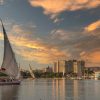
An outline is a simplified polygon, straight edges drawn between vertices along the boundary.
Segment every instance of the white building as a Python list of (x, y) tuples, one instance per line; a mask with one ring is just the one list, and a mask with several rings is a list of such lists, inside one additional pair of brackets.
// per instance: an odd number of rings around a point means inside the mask
[(100, 71), (98, 71), (94, 73), (94, 77), (95, 79), (99, 79), (100, 77)]

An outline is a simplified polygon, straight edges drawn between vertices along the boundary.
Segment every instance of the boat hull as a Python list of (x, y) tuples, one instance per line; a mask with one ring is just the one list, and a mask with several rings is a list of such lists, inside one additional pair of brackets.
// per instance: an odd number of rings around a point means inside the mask
[(21, 82), (19, 81), (13, 81), (9, 82), (0, 82), (0, 85), (20, 85)]

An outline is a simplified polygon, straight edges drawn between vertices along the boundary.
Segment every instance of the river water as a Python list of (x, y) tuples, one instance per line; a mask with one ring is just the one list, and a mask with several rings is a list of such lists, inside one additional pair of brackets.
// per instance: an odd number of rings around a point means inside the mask
[(0, 86), (0, 100), (100, 100), (100, 80), (74, 80), (58, 79), (35, 79), (33, 80), (23, 80), (21, 84), (22, 85), (16, 86)]

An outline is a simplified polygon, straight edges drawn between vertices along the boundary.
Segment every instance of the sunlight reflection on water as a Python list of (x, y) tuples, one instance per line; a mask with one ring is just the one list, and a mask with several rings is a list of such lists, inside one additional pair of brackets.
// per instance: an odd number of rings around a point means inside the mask
[(93, 80), (74, 80), (58, 79), (37, 79), (33, 80), (25, 80), (20, 84), (22, 85), (16, 86), (11, 85), (9, 86), (0, 86), (0, 100), (100, 100), (100, 82), (98, 79), (97, 81)]

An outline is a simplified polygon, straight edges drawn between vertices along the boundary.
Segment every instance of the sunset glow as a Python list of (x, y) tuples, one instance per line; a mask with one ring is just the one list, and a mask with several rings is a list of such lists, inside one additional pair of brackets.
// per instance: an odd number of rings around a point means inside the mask
[[(22, 66), (27, 66), (30, 62), (33, 66), (37, 67), (46, 66), (53, 63), (54, 61), (62, 59), (65, 60), (74, 59), (78, 59), (85, 60), (88, 67), (89, 66), (100, 66), (100, 0), (0, 0), (0, 16), (2, 19), (10, 41), (17, 57), (18, 63), (21, 63)], [(1, 53), (3, 49), (2, 44), (3, 46), (3, 40), (1, 24), (0, 25), (0, 53)], [(0, 54), (1, 57), (3, 55), (1, 54)]]

